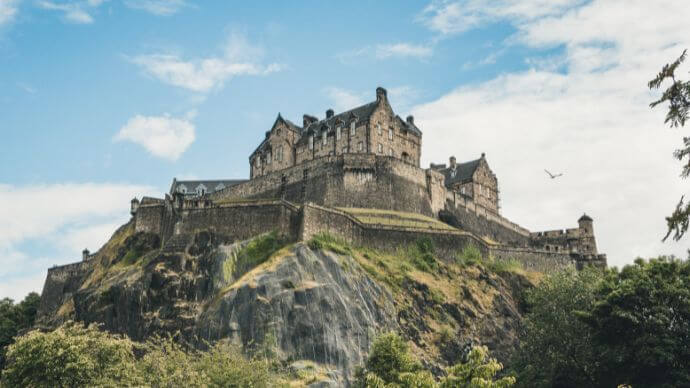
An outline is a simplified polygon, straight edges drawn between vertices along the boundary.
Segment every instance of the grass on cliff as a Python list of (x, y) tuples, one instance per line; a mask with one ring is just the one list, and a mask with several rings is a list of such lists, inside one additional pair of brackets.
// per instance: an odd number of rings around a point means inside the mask
[(274, 231), (260, 236), (253, 239), (242, 249), (238, 253), (232, 269), (232, 275), (234, 279), (239, 279), (246, 273), (250, 271), (254, 268), (267, 261), (271, 256), (282, 248), (286, 246), (287, 242), (286, 240), (278, 236), (277, 232)]
[(490, 255), (484, 259), (480, 250), (475, 245), (470, 243), (465, 246), (456, 256), (456, 263), (462, 267), (472, 266), (477, 265), (482, 266), (494, 273), (504, 273), (508, 272), (525, 274), (525, 270), (522, 262), (514, 258), (500, 260)]

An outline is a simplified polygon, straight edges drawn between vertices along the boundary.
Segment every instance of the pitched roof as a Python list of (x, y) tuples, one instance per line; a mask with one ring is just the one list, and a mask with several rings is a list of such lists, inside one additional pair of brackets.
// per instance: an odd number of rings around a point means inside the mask
[(171, 195), (177, 191), (179, 186), (184, 185), (187, 189), (187, 193), (193, 194), (196, 189), (199, 185), (203, 185), (206, 189), (206, 193), (211, 193), (232, 186), (248, 181), (246, 180), (238, 179), (230, 180), (189, 180), (179, 181), (174, 178), (170, 190)]
[(331, 117), (320, 120), (309, 125), (305, 128), (302, 128), (302, 137), (299, 139), (298, 144), (306, 142), (308, 137), (303, 135), (316, 132), (317, 133), (325, 126), (330, 130), (334, 129), (337, 121), (348, 122), (352, 116), (356, 117), (358, 121), (367, 121), (376, 108), (379, 101), (374, 101), (338, 114)]
[(593, 219), (585, 213), (583, 213), (583, 215), (579, 218), (578, 222), (585, 221), (593, 221)]
[(445, 182), (446, 186), (450, 186), (456, 183), (462, 183), (471, 180), (474, 173), (479, 166), (482, 159), (479, 159), (463, 163), (457, 163), (454, 170), (450, 167), (443, 169), (439, 170), (439, 172), (443, 173), (445, 177)]

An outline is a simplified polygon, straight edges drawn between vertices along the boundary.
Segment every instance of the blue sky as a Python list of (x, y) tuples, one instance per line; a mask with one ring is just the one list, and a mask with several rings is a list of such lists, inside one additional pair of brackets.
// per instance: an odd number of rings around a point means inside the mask
[[(641, 256), (671, 253), (684, 256), (688, 243), (662, 243), (664, 217), (687, 190), (687, 183), (679, 179), (680, 166), (670, 157), (683, 132), (663, 128), (663, 110), (651, 111), (646, 105), (655, 97), (644, 85), (660, 67), (690, 45), (686, 25), (690, 12), (682, 1), (638, 1), (526, 0), (398, 2), (252, 2), (164, 0), (96, 0), (62, 1), (0, 0), (0, 130), (3, 140), (0, 167), (0, 294), (20, 298), (30, 290), (40, 291), (47, 266), (74, 261), (85, 246), (95, 251), (128, 216), (128, 199), (145, 194), (162, 195), (173, 178), (242, 178), (248, 175), (247, 158), (279, 113), (299, 124), (304, 113), (322, 116), (327, 108), (342, 110), (373, 99), (376, 86), (387, 87), (394, 109), (402, 116), (412, 113), (424, 132), (422, 164), (445, 161), (452, 153), (460, 160), (474, 159), (484, 151), (500, 181), (503, 215), (533, 230), (573, 227), (583, 211), (594, 216), (600, 249), (609, 254), (610, 264), (621, 265)], [(562, 180), (547, 180), (543, 168), (565, 173)]]

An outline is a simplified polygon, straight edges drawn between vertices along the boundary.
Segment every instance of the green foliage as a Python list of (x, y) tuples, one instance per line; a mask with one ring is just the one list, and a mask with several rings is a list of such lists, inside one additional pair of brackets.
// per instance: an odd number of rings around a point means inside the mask
[(343, 255), (352, 255), (352, 249), (347, 242), (342, 239), (327, 233), (320, 233), (312, 237), (313, 238), (309, 240), (308, 245), (311, 249), (316, 250), (327, 250)]
[[(665, 119), (665, 123), (670, 123), (671, 127), (684, 126), (690, 110), (690, 81), (677, 80), (675, 76), (675, 72), (680, 65), (686, 58), (687, 50), (684, 50), (680, 57), (673, 62), (665, 65), (657, 76), (647, 84), (650, 89), (659, 89), (666, 79), (671, 81), (671, 85), (663, 92), (660, 98), (649, 105), (653, 108), (659, 104), (668, 103), (669, 108)], [(666, 218), (668, 229), (664, 242), (673, 232), (673, 239), (677, 241), (687, 232), (690, 222), (690, 204), (684, 204), (684, 197), (681, 198), (674, 212)], [(681, 176), (684, 178), (690, 177), (690, 137), (683, 137), (683, 148), (675, 150), (674, 155), (677, 159), (684, 163)]]
[(580, 272), (568, 271), (549, 276), (528, 294), (529, 311), (525, 321), (525, 331), (521, 338), (521, 347), (514, 364), (520, 385), (531, 387), (548, 387), (553, 386), (576, 387), (582, 386), (605, 387), (622, 385), (663, 387), (690, 386), (690, 262), (662, 257), (647, 261), (639, 259), (632, 265), (624, 267), (621, 271), (589, 269)]
[(255, 267), (265, 262), (274, 253), (286, 245), (286, 241), (278, 237), (276, 232), (272, 232), (258, 237), (250, 241), (243, 249), (238, 252), (236, 261), (234, 266), (233, 277), (238, 280), (241, 276)]
[(510, 258), (505, 260), (498, 260), (491, 258), (486, 264), (486, 268), (493, 272), (497, 273), (512, 272), (517, 272), (524, 271), (524, 267), (521, 261), (514, 258)]
[(505, 377), (494, 381), (494, 376), (502, 369), (502, 365), (494, 359), (488, 357), (488, 351), (486, 347), (476, 347), (471, 350), (467, 362), (458, 364), (448, 369), (448, 376), (442, 379), (440, 384), (436, 383), (432, 374), (428, 371), (423, 369), (421, 365), (410, 353), (407, 343), (395, 333), (391, 332), (380, 336), (374, 341), (364, 367), (358, 370), (356, 374), (355, 387), (370, 388), (376, 387), (387, 388), (450, 388), (461, 387), (484, 388), (500, 388), (512, 386), (515, 382), (515, 377)]
[(0, 371), (3, 367), (5, 362), (5, 353), (7, 346), (11, 344), (19, 331), (32, 327), (34, 323), (38, 307), (40, 303), (40, 297), (36, 292), (32, 292), (27, 295), (23, 301), (15, 305), (12, 299), (6, 298), (0, 300)]
[(634, 265), (625, 266), (622, 271), (610, 271), (595, 292), (596, 301), (588, 311), (582, 314), (583, 319), (591, 328), (597, 341), (603, 349), (599, 356), (602, 364), (599, 371), (600, 381), (605, 385), (628, 384), (634, 386), (652, 386), (657, 387), (690, 386), (690, 299), (690, 262), (666, 257), (648, 260), (637, 259)]
[(0, 387), (66, 387), (89, 386), (117, 387), (124, 386), (173, 387), (266, 387), (275, 385), (285, 377), (271, 369), (271, 364), (263, 359), (248, 359), (242, 356), (240, 349), (223, 342), (217, 343), (204, 352), (187, 349), (171, 337), (157, 337), (143, 344), (135, 344), (126, 338), (100, 331), (94, 326), (85, 327), (70, 322), (52, 332), (44, 333), (35, 330), (18, 338), (16, 343), (9, 347), (7, 368), (3, 371)]
[(477, 265), (482, 262), (482, 255), (480, 250), (472, 243), (467, 243), (469, 244), (465, 245), (460, 253), (456, 258), (456, 262), (461, 266), (468, 266)]
[(433, 242), (428, 236), (417, 240), (414, 246), (408, 249), (408, 254), (414, 266), (420, 270), (427, 272), (431, 272), (438, 269), (438, 263), (434, 256), (434, 247)]
[(448, 376), (443, 379), (440, 384), (440, 388), (502, 388), (512, 386), (516, 381), (515, 377), (509, 376), (495, 380), (495, 375), (504, 368), (497, 360), (488, 357), (488, 348), (483, 347), (473, 347), (468, 356), (467, 362), (460, 363), (452, 367), (448, 371)]
[(50, 333), (44, 333), (33, 331), (16, 339), (15, 343), (9, 346), (7, 356), (7, 364), (2, 374), (2, 385), (9, 387), (65, 387), (88, 386), (114, 386), (131, 385), (138, 382), (133, 353), (133, 343), (128, 340), (101, 332), (95, 326), (85, 327), (71, 323), (63, 326)]
[(524, 321), (524, 331), (520, 336), (521, 346), (513, 363), (514, 368), (518, 371), (518, 385), (528, 387), (570, 386), (593, 386), (596, 380), (594, 369), (598, 357), (593, 335), (586, 324), (577, 318), (577, 311), (590, 309), (594, 302), (594, 291), (602, 277), (601, 270), (590, 268), (580, 272), (570, 269), (548, 276), (541, 281), (538, 286), (527, 293), (526, 300), (528, 312)]

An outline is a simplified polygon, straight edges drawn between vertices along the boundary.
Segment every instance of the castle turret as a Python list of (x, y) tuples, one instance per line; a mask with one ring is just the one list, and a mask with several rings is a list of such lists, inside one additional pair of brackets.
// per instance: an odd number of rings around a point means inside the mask
[(88, 249), (84, 249), (82, 252), (82, 259), (83, 261), (87, 261), (88, 260), (90, 255), (90, 251)]
[(130, 212), (133, 217), (136, 213), (139, 207), (139, 201), (136, 197), (131, 200), (131, 208)]
[(326, 118), (328, 119), (334, 116), (334, 110), (332, 109), (328, 109), (326, 112)]
[(597, 253), (596, 241), (595, 241), (593, 229), (593, 219), (589, 216), (587, 214), (583, 214), (578, 220), (580, 235), (579, 243), (580, 247), (579, 251), (583, 254), (592, 254), (596, 255)]
[(456, 167), (456, 160), (455, 156), (451, 156), (449, 160), (449, 165), (451, 169), (455, 169)]
[(376, 90), (376, 97), (377, 101), (381, 101), (387, 99), (387, 92), (385, 88), (381, 87), (377, 87)]

